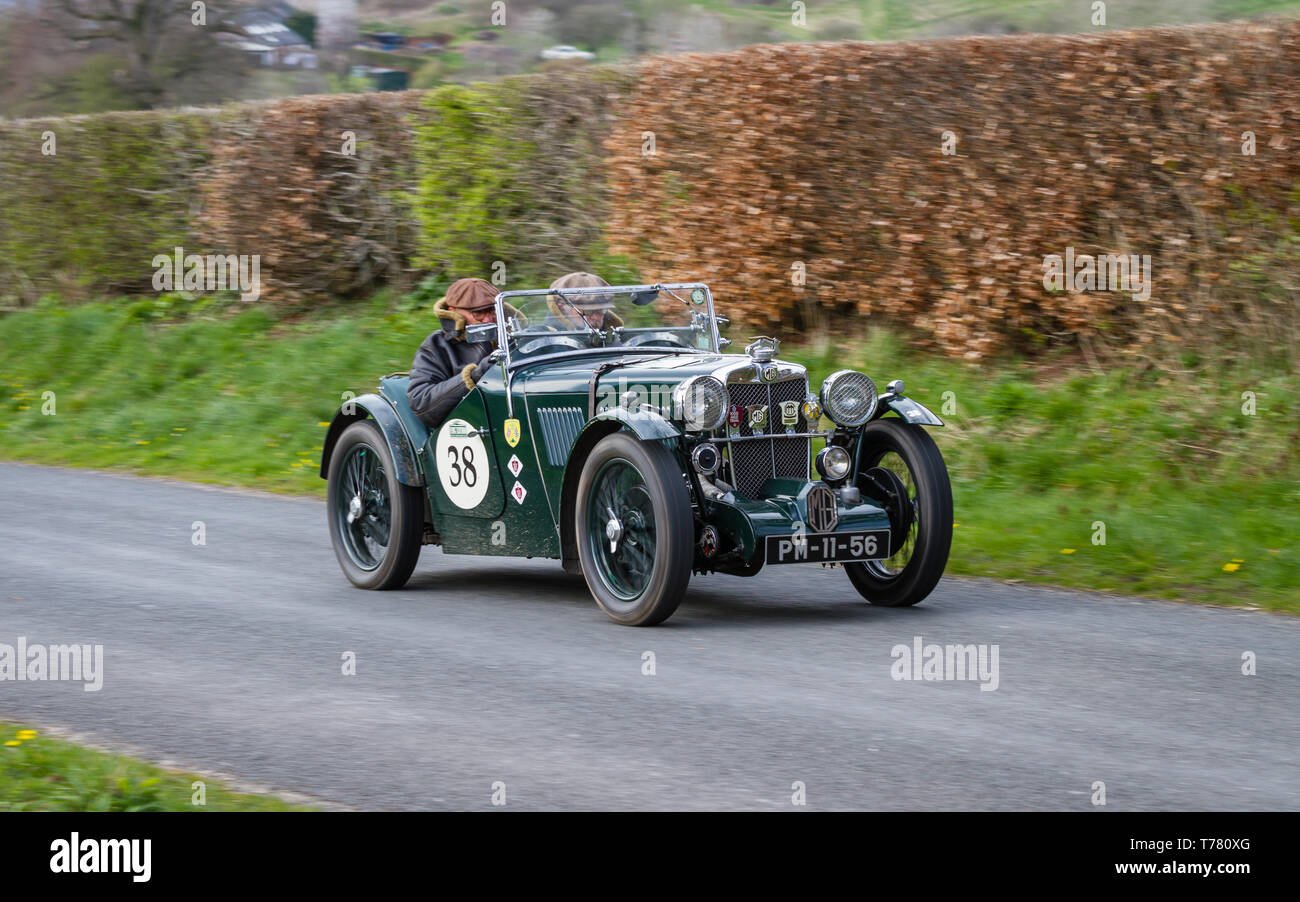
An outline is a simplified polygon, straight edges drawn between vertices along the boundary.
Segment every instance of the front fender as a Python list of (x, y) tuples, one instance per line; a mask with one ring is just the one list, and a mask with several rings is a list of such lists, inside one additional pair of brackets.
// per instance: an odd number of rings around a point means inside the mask
[(562, 565), (568, 573), (581, 573), (574, 527), (574, 511), (578, 483), (583, 465), (590, 452), (601, 439), (621, 429), (628, 429), (645, 442), (677, 438), (682, 433), (661, 415), (645, 411), (629, 411), (621, 406), (600, 411), (583, 428), (570, 449), (562, 485), (560, 526), (561, 530)]
[(329, 427), (323, 446), (320, 473), (321, 478), (327, 478), (332, 452), (341, 434), (351, 424), (370, 417), (374, 419), (384, 437), (396, 468), (396, 476), (400, 483), (412, 486), (424, 486), (424, 477), (416, 462), (413, 444), (391, 403), (378, 394), (365, 394), (345, 403), (335, 415)]
[(660, 414), (645, 410), (630, 411), (623, 407), (612, 407), (598, 412), (587, 425), (588, 430), (595, 421), (616, 421), (623, 424), (643, 440), (659, 440), (677, 438), (682, 433)]
[[(943, 421), (926, 407), (909, 398), (901, 396), (895, 396), (884, 400), (884, 405), (893, 410), (906, 422), (918, 425), (943, 426)], [(884, 412), (882, 410), (878, 416)]]

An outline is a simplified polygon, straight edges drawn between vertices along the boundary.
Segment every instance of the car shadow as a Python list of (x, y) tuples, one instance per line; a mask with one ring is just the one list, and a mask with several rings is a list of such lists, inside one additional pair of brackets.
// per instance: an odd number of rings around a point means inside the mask
[[(830, 597), (802, 597), (785, 582), (761, 576), (749, 578), (719, 576), (693, 577), (681, 606), (668, 621), (656, 628), (679, 629), (807, 623), (859, 623), (886, 618), (895, 623), (904, 616), (911, 622), (922, 622), (939, 611), (922, 606), (894, 609), (873, 606), (862, 600), (850, 586)], [(588, 611), (596, 608), (582, 576), (565, 573), (556, 562), (516, 562), (511, 566), (484, 568), (482, 557), (464, 557), (464, 563), (448, 563), (459, 555), (442, 558), (436, 567), (418, 569), (406, 587), (406, 591), (458, 598), (472, 596), (474, 604), (536, 606), (551, 605)]]

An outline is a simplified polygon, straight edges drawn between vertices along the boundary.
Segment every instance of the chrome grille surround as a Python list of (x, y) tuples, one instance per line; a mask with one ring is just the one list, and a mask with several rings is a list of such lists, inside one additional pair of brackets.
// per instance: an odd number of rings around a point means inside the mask
[[(745, 361), (714, 371), (713, 375), (725, 382), (728, 395), (728, 408), (739, 405), (745, 412), (738, 427), (725, 422), (719, 432), (728, 436), (748, 439), (756, 434), (750, 424), (749, 409), (756, 406), (767, 406), (766, 422), (761, 431), (765, 437), (725, 443), (731, 481), (737, 492), (749, 498), (759, 498), (764, 482), (773, 477), (809, 479), (811, 438), (786, 436), (787, 427), (797, 433), (806, 433), (813, 424), (809, 424), (803, 414), (802, 403), (808, 396), (807, 372), (802, 366), (778, 361), (774, 363)], [(782, 422), (780, 405), (784, 400), (798, 403), (798, 417), (795, 425), (788, 427)]]

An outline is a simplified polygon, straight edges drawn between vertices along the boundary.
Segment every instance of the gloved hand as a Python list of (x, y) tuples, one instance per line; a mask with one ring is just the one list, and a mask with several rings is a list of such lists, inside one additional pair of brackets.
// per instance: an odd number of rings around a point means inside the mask
[(468, 388), (474, 387), (492, 367), (496, 365), (500, 355), (496, 351), (484, 357), (477, 365), (467, 365), (464, 369), (462, 376)]

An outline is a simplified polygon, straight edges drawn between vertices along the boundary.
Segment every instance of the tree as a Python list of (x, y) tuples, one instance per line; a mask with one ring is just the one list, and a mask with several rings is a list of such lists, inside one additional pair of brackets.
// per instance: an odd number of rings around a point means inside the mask
[(159, 105), (171, 81), (217, 57), (214, 34), (229, 31), (220, 10), (221, 2), (195, 2), (191, 0), (45, 0), (46, 13), (65, 38), (80, 46), (115, 45), (123, 55), (126, 65), (119, 78), (120, 85), (138, 108), (149, 109)]

